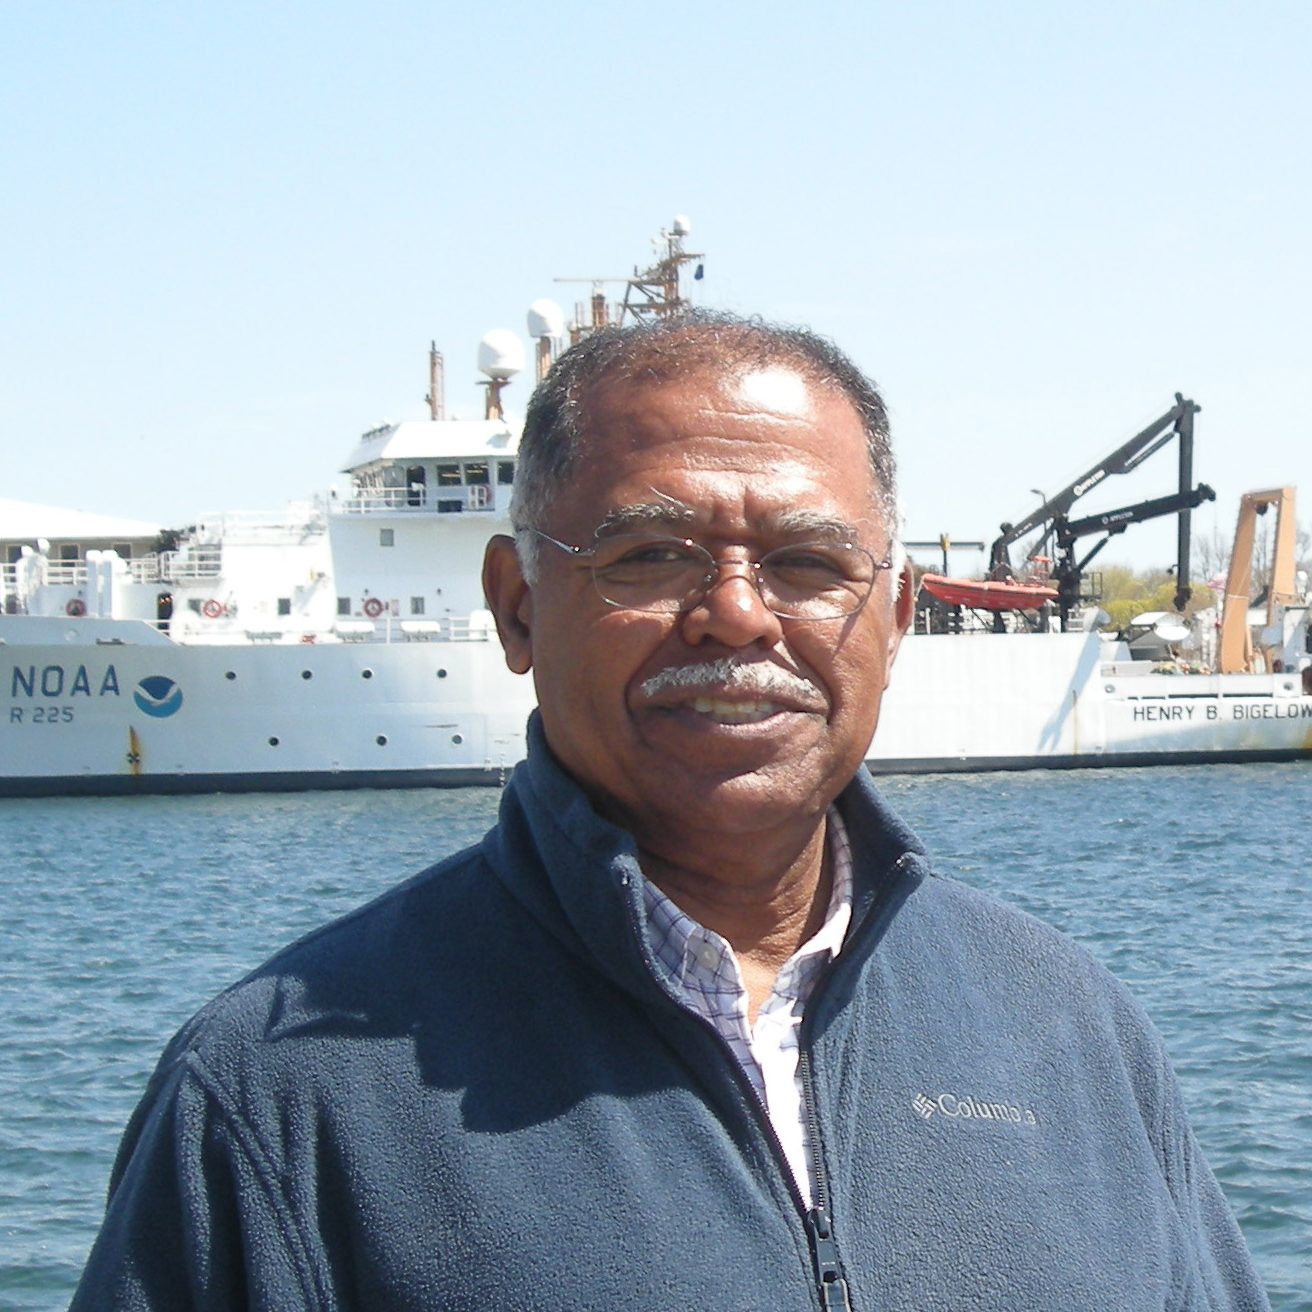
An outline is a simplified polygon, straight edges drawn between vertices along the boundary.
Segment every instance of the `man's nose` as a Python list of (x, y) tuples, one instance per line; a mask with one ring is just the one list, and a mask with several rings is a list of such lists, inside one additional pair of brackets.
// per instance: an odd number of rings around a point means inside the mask
[(684, 639), (694, 645), (709, 641), (717, 641), (729, 647), (742, 647), (758, 642), (771, 647), (783, 636), (780, 620), (766, 606), (759, 590), (756, 569), (751, 561), (718, 561), (716, 575), (700, 600), (682, 616)]

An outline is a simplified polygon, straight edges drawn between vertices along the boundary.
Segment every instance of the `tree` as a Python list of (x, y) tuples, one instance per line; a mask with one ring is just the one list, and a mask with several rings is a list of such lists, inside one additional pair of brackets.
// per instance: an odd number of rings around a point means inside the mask
[[(1174, 609), (1175, 577), (1165, 569), (1154, 568), (1138, 571), (1122, 565), (1109, 565), (1102, 572), (1102, 586), (1099, 604), (1109, 617), (1109, 627), (1122, 632), (1136, 615), (1150, 611), (1170, 611)], [(1188, 618), (1216, 603), (1216, 596), (1208, 586), (1194, 583), (1184, 614)]]

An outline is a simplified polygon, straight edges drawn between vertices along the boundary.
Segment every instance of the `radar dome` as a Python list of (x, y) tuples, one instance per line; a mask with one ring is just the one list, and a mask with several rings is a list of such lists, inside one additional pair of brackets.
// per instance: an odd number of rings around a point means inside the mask
[(1161, 640), (1168, 643), (1180, 643), (1189, 637), (1189, 628), (1180, 617), (1170, 615), (1154, 623), (1154, 631)]
[(479, 343), (477, 361), (479, 370), (490, 378), (500, 380), (509, 379), (522, 370), (525, 362), (523, 345), (515, 333), (509, 330), (495, 329), (485, 334)]
[(558, 338), (564, 336), (564, 312), (558, 304), (548, 299), (539, 299), (530, 304), (527, 314), (527, 329), (531, 338), (538, 339), (545, 337)]
[(672, 226), (673, 235), (681, 237), (689, 235), (691, 231), (691, 221), (686, 215), (680, 214), (675, 216)]

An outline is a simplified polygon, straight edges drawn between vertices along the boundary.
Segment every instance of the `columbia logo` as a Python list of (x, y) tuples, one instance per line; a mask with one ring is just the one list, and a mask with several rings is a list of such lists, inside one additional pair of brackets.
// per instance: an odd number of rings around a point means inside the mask
[(948, 1120), (989, 1121), (1031, 1126), (1038, 1125), (1038, 1118), (1033, 1109), (1007, 1102), (989, 1101), (966, 1095), (958, 1095), (944, 1092), (933, 1098), (919, 1092), (911, 1101), (912, 1110), (925, 1121), (940, 1113)]

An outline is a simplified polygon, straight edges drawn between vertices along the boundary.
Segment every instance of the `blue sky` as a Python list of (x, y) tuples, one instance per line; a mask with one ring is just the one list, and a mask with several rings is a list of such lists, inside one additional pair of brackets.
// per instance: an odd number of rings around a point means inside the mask
[[(1201, 402), (1195, 475), (1219, 491), (1198, 525), (1229, 535), (1241, 491), (1304, 481), (1304, 523), (1312, 514), (1307, 404), (1312, 263), (1309, 250), (1312, 6), (1294, 3), (916, 4), (497, 4), (159, 4), (10, 0), (0, 50), (5, 271), (0, 405), (5, 455), (0, 494), (181, 524), (212, 509), (268, 509), (326, 486), (359, 432), (381, 418), (422, 414), (429, 338), (446, 352), (450, 406), (474, 413), (476, 341), (491, 327), (522, 328), (530, 300), (587, 293), (552, 283), (561, 274), (622, 274), (650, 254), (649, 238), (682, 211), (706, 260), (704, 302), (813, 326), (844, 345), (887, 393), (899, 446), (908, 537), (992, 538), (1001, 520), (1016, 518), (1170, 406), (1177, 389)], [(1091, 511), (1170, 491), (1175, 459), (1165, 453), (1081, 505)], [(1106, 559), (1166, 564), (1172, 535), (1162, 525), (1129, 532)]]

